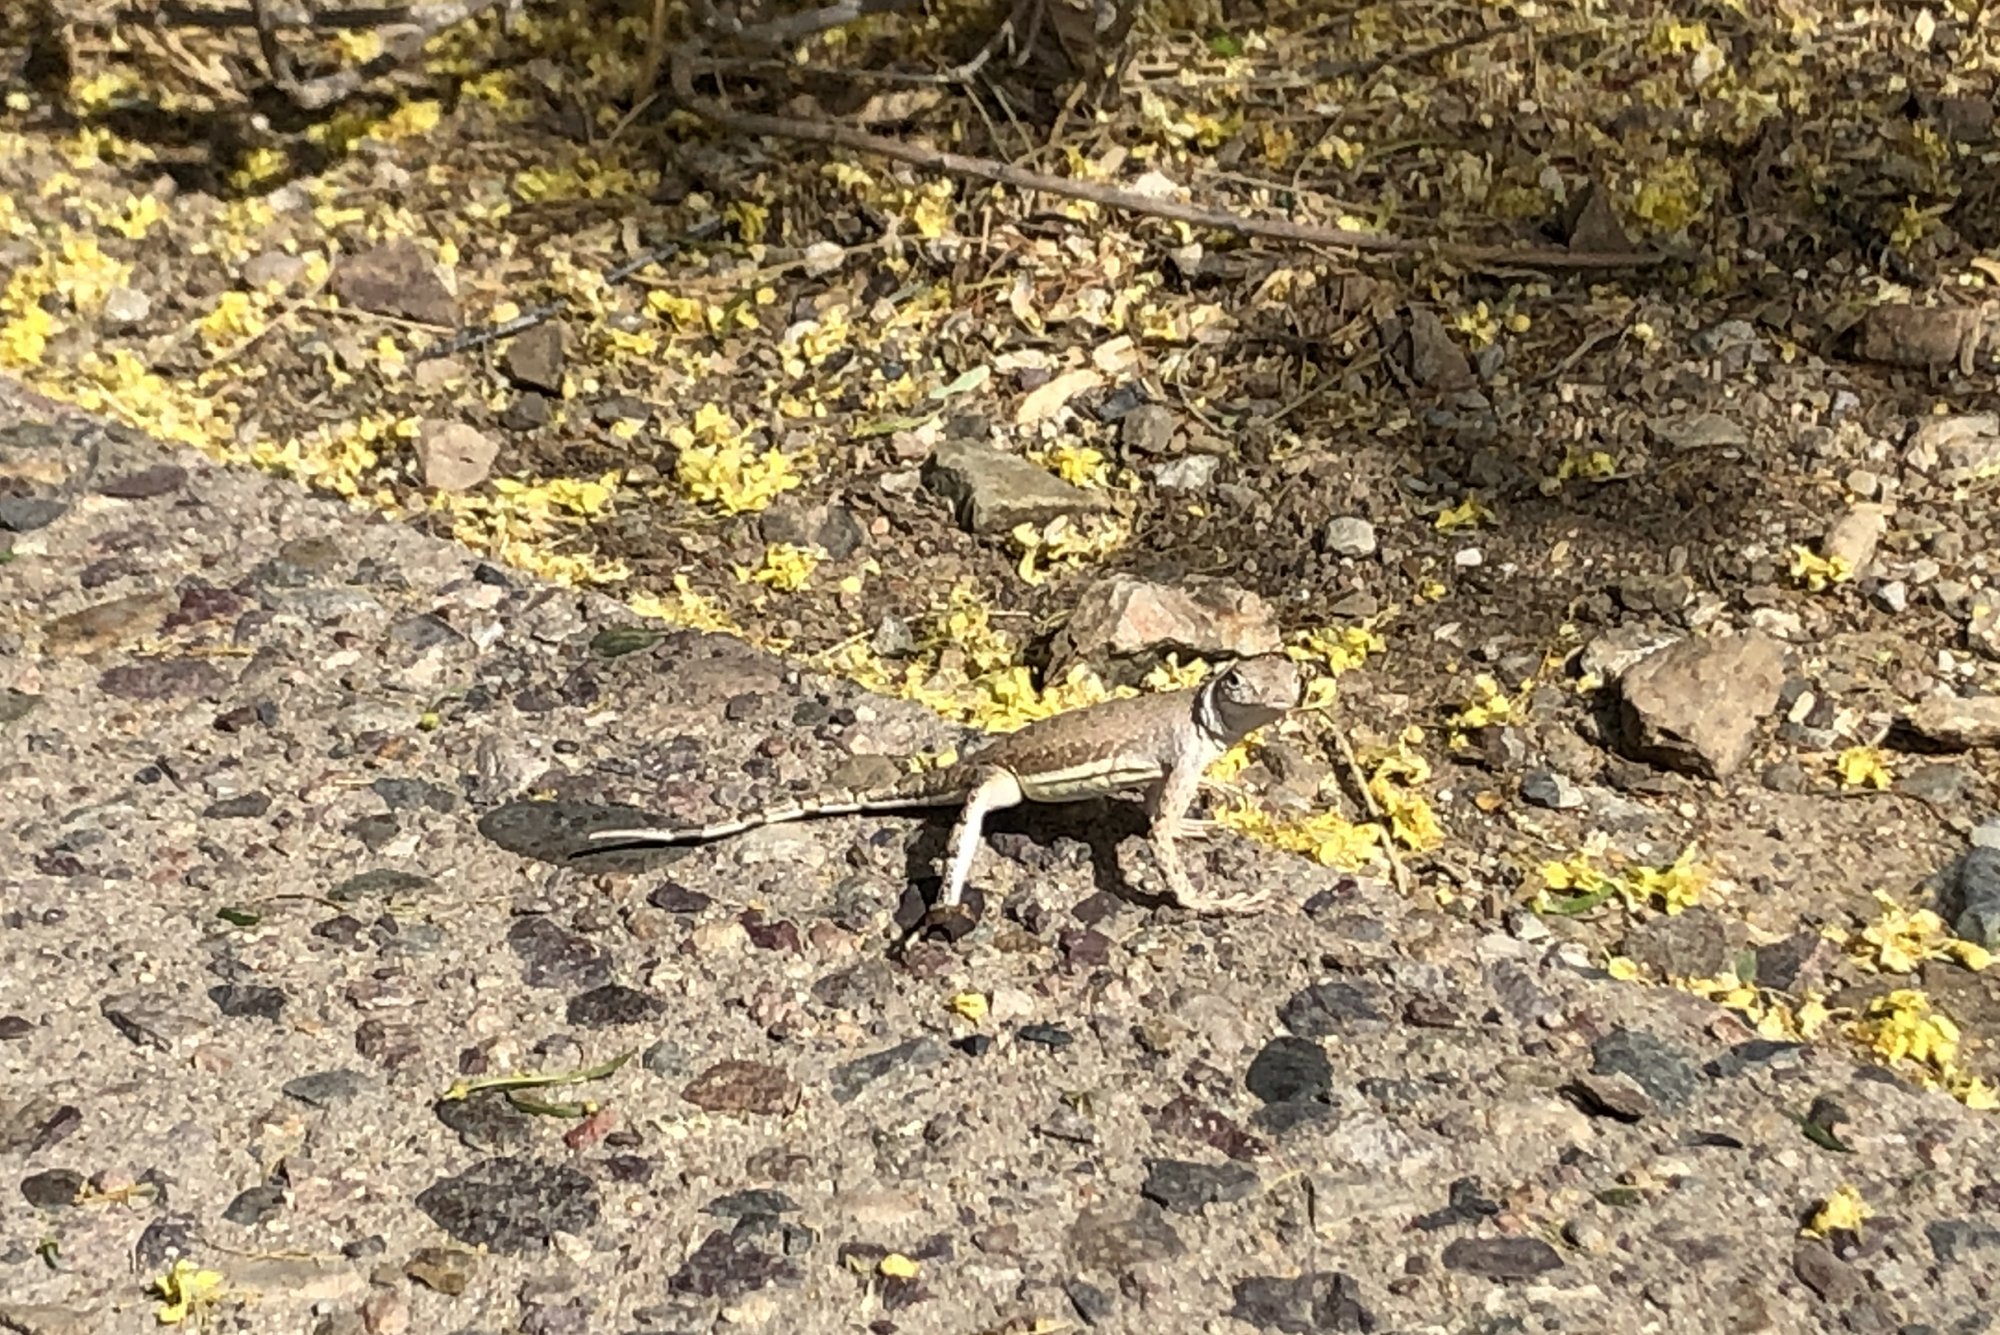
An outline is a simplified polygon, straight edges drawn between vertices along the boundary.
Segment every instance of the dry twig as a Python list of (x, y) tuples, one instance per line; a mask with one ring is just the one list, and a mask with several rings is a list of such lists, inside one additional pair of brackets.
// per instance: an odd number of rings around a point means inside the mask
[(735, 110), (696, 93), (693, 86), (696, 51), (682, 45), (668, 55), (669, 85), (675, 102), (714, 124), (745, 135), (763, 135), (839, 147), (903, 162), (922, 169), (1095, 203), (1103, 206), (1228, 233), (1305, 245), (1320, 245), (1378, 255), (1429, 255), (1465, 265), (1507, 264), (1550, 269), (1608, 269), (1649, 267), (1678, 257), (1657, 251), (1587, 252), (1554, 247), (1478, 246), (1410, 239), (1279, 219), (1255, 218), (1145, 194), (1112, 185), (1035, 172), (990, 158), (970, 156), (875, 135), (841, 124)]

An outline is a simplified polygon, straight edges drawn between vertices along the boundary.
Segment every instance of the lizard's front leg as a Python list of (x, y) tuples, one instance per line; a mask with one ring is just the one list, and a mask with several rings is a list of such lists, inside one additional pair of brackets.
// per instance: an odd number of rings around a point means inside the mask
[[(1226, 913), (1250, 911), (1260, 907), (1269, 894), (1265, 890), (1207, 896), (1194, 890), (1180, 858), (1177, 839), (1189, 831), (1190, 822), (1187, 813), (1200, 787), (1201, 766), (1185, 761), (1176, 764), (1147, 796), (1151, 820), (1150, 841), (1160, 865), (1170, 899), (1178, 906), (1200, 913)], [(1199, 822), (1212, 828), (1213, 822)]]

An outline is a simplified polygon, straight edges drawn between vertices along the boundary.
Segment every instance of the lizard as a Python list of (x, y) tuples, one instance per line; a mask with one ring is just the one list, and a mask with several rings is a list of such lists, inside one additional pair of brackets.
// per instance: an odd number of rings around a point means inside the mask
[(1193, 829), (1187, 817), (1205, 769), (1240, 740), (1299, 706), (1303, 695), (1298, 666), (1281, 654), (1242, 659), (1194, 687), (1110, 700), (1050, 716), (980, 743), (964, 757), (939, 768), (911, 773), (889, 784), (857, 791), (829, 791), (709, 824), (685, 827), (614, 828), (590, 832), (591, 852), (711, 842), (766, 825), (820, 816), (958, 806), (960, 810), (950, 838), (949, 868), (934, 914), (959, 911), (986, 820), (992, 813), (1025, 803), (1069, 803), (1142, 788), (1146, 792), (1150, 842), (1173, 904), (1198, 912), (1223, 913), (1254, 910), (1265, 898), (1261, 893), (1204, 895), (1195, 891), (1183, 867), (1176, 840)]

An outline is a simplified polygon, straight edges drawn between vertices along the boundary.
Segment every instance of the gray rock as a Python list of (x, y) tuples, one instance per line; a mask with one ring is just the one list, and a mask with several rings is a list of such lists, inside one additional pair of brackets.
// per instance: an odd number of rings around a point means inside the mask
[(1947, 914), (1957, 936), (1992, 949), (2000, 949), (2000, 849), (1976, 845), (1968, 850), (1955, 869), (1946, 899)]
[(1331, 1065), (1321, 1044), (1306, 1038), (1281, 1036), (1270, 1040), (1252, 1061), (1245, 1077), (1245, 1085), (1253, 1095), (1268, 1104), (1291, 1103), (1321, 1100), (1331, 1093), (1332, 1083)]
[(1072, 486), (1025, 459), (977, 441), (957, 440), (941, 444), (924, 467), (924, 482), (954, 506), (957, 522), (969, 532), (982, 535), (1010, 533), (1020, 523), (1041, 525), (1061, 516), (1076, 517), (1106, 509), (1109, 501), (1104, 495)]
[(262, 252), (243, 263), (241, 274), (245, 286), (260, 291), (276, 283), (280, 288), (288, 287), (302, 279), (306, 270), (306, 262), (302, 257), (275, 249)]
[(1951, 485), (2000, 474), (2000, 414), (1984, 413), (1922, 418), (1913, 433), (1905, 454), (1906, 463), (1917, 472), (1935, 475), (1939, 482)]
[(143, 291), (128, 287), (121, 286), (113, 288), (106, 294), (101, 312), (101, 320), (109, 332), (122, 332), (140, 324), (150, 315), (152, 304), (150, 296)]
[(1909, 598), (1908, 586), (1902, 579), (1888, 580), (1876, 587), (1871, 595), (1871, 600), (1878, 609), (1892, 614), (1900, 614), (1907, 609)]
[(780, 502), (764, 512), (758, 519), (759, 534), (767, 544), (785, 543), (803, 547), (818, 547), (834, 561), (844, 560), (861, 547), (865, 535), (853, 512), (845, 506), (836, 504), (803, 505), (793, 502)]
[(1255, 1171), (1238, 1163), (1212, 1165), (1172, 1159), (1148, 1159), (1148, 1173), (1140, 1189), (1143, 1196), (1176, 1213), (1198, 1214), (1208, 1205), (1241, 1200), (1253, 1193), (1261, 1183)]
[(1963, 750), (2000, 744), (2000, 694), (1967, 698), (1941, 694), (1926, 699), (1908, 709), (1903, 716), (1902, 725), (1925, 741), (1948, 749)]
[(173, 1053), (178, 1045), (207, 1033), (210, 1027), (204, 1019), (178, 1008), (177, 999), (167, 994), (128, 992), (105, 997), (100, 1001), (100, 1011), (109, 1022), (135, 1044), (152, 1047), (164, 1053)]
[(432, 325), (456, 328), (459, 318), (457, 299), (439, 266), (413, 240), (401, 239), (338, 259), (331, 280), (332, 291), (345, 303), (371, 314), (394, 316)]
[(1158, 467), (1153, 474), (1155, 485), (1164, 490), (1197, 491), (1206, 489), (1213, 481), (1221, 461), (1214, 455), (1194, 454), (1177, 458)]
[(1343, 557), (1361, 558), (1374, 555), (1379, 548), (1375, 526), (1365, 519), (1350, 516), (1334, 518), (1327, 523), (1320, 536), (1320, 546), (1323, 551)]
[(835, 1101), (842, 1103), (851, 1102), (868, 1086), (894, 1070), (906, 1067), (917, 1071), (937, 1066), (944, 1058), (945, 1051), (941, 1044), (927, 1038), (912, 1038), (892, 1047), (841, 1065), (832, 1072), (830, 1080)]
[(1162, 404), (1142, 404), (1124, 416), (1120, 423), (1120, 441), (1126, 448), (1140, 454), (1158, 456), (1170, 453), (1178, 423), (1173, 411)]
[(1628, 624), (1613, 629), (1593, 638), (1585, 647), (1580, 657), (1579, 668), (1582, 673), (1608, 683), (1616, 681), (1627, 671), (1648, 657), (1679, 641), (1681, 637), (1674, 633), (1638, 624)]
[(1698, 412), (1651, 419), (1647, 422), (1648, 431), (1657, 443), (1677, 453), (1682, 453), (1720, 447), (1743, 447), (1749, 443), (1748, 435), (1740, 423), (1719, 414), (1707, 412)]
[(1695, 1069), (1681, 1053), (1651, 1034), (1620, 1027), (1593, 1045), (1593, 1072), (1600, 1075), (1628, 1075), (1657, 1103), (1669, 1109), (1679, 1109), (1687, 1104), (1696, 1090), (1698, 1078)]
[(68, 508), (68, 502), (52, 497), (12, 496), (0, 496), (0, 531), (26, 533), (45, 527), (64, 514)]
[(1074, 664), (1087, 664), (1115, 681), (1134, 681), (1172, 652), (1182, 658), (1239, 658), (1274, 652), (1283, 642), (1272, 608), (1256, 594), (1227, 585), (1207, 584), (1188, 589), (1144, 581), (1122, 573), (1089, 585), (1079, 594), (1072, 614), (1052, 644), (1050, 673), (1058, 678)]
[(1069, 1232), (1070, 1249), (1081, 1267), (1116, 1274), (1147, 1262), (1177, 1259), (1186, 1253), (1186, 1245), (1168, 1221), (1163, 1209), (1156, 1202), (1146, 1201), (1129, 1214), (1113, 1208), (1081, 1211)]
[(1963, 765), (1939, 762), (1924, 764), (1895, 778), (1894, 789), (1899, 793), (1936, 805), (1954, 804), (1965, 796), (1972, 781), (1972, 775)]
[(499, 452), (499, 446), (482, 432), (466, 423), (427, 419), (421, 423), (416, 450), (425, 486), (458, 493), (472, 489), (486, 480)]
[(1784, 649), (1778, 642), (1757, 632), (1711, 639), (1681, 641), (1640, 661), (1620, 678), (1624, 747), (1631, 756), (1719, 779), (1735, 772), (1749, 756), (1759, 726), (1775, 707), (1784, 679)]
[(501, 426), (509, 431), (522, 432), (534, 430), (549, 424), (553, 415), (549, 399), (538, 391), (524, 391), (503, 410), (499, 420)]
[(1368, 1332), (1375, 1329), (1375, 1317), (1360, 1303), (1358, 1283), (1345, 1273), (1311, 1270), (1296, 1277), (1270, 1276), (1247, 1276), (1235, 1281), (1230, 1317), (1265, 1330), (1274, 1330), (1289, 1335), (1316, 1335), (1323, 1332)]
[(1745, 937), (1741, 924), (1700, 904), (1678, 914), (1654, 916), (1634, 926), (1625, 936), (1624, 953), (1660, 977), (1711, 978), (1734, 968)]
[(1585, 800), (1584, 794), (1577, 784), (1564, 775), (1548, 770), (1532, 770), (1523, 775), (1520, 786), (1521, 797), (1532, 805), (1555, 810), (1569, 810), (1583, 807)]
[(1881, 504), (1861, 503), (1853, 506), (1830, 526), (1821, 540), (1821, 553), (1829, 560), (1843, 561), (1851, 575), (1858, 578), (1865, 572), (1888, 528), (1888, 508)]
[(416, 1197), (416, 1205), (441, 1229), (463, 1244), (515, 1255), (539, 1248), (552, 1232), (581, 1233), (597, 1225), (601, 1213), (598, 1187), (578, 1169), (562, 1163), (541, 1163), (512, 1157), (485, 1160), (456, 1176), (439, 1180)]
[(1508, 1280), (1526, 1279), (1563, 1267), (1561, 1257), (1546, 1241), (1530, 1237), (1498, 1237), (1494, 1238), (1460, 1238), (1449, 1244), (1443, 1254), (1443, 1264), (1449, 1269), (1493, 1279)]

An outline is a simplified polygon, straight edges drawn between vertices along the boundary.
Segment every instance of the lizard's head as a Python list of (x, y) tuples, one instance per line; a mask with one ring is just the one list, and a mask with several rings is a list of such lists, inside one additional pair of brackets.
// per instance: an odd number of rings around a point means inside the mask
[(1201, 722), (1208, 731), (1236, 739), (1278, 719), (1301, 703), (1303, 686), (1297, 665), (1283, 655), (1269, 654), (1236, 662), (1206, 683), (1202, 694)]

